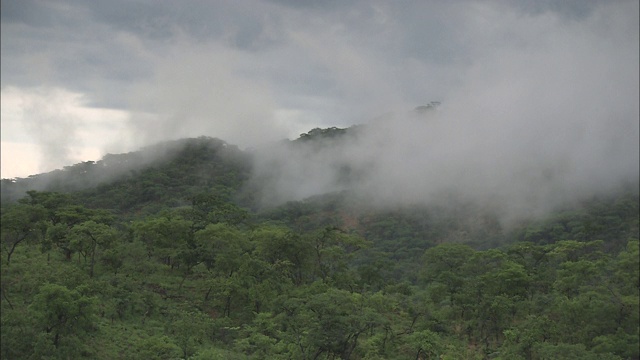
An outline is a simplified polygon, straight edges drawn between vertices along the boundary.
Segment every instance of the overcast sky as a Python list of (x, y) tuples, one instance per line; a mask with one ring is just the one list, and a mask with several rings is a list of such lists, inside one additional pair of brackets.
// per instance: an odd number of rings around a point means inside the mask
[[(23, 177), (87, 160), (98, 160), (103, 154), (131, 151), (155, 141), (205, 135), (219, 138), (244, 148), (283, 138), (293, 138), (315, 127), (347, 127), (385, 114), (407, 111), (432, 101), (440, 101), (448, 118), (465, 119), (467, 125), (481, 111), (479, 129), (462, 131), (461, 136), (498, 133), (512, 135), (515, 128), (561, 143), (576, 130), (592, 144), (600, 162), (608, 163), (604, 148), (624, 168), (637, 161), (639, 36), (638, 1), (593, 0), (399, 1), (305, 1), (287, 0), (169, 1), (1, 0), (1, 20), (2, 178)], [(520, 140), (533, 141), (538, 138), (512, 138), (514, 148), (522, 147)], [(458, 138), (456, 144), (469, 144), (470, 138)], [(494, 151), (508, 151), (509, 147), (503, 144)], [(499, 143), (505, 137), (489, 137)]]

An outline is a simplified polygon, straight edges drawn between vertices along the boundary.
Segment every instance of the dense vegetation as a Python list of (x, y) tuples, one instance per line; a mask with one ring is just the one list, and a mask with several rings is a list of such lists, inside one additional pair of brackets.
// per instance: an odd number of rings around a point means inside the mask
[[(81, 163), (57, 172), (16, 180), (2, 180), (1, 355), (3, 359), (565, 359), (639, 359), (639, 200), (637, 183), (609, 197), (595, 197), (578, 205), (504, 230), (495, 217), (468, 204), (446, 209), (417, 205), (382, 211), (353, 207), (348, 193), (329, 194), (260, 211), (251, 205), (254, 192), (242, 190), (251, 170), (248, 155), (218, 139), (198, 138), (163, 145), (163, 157), (151, 158), (143, 152), (108, 156), (98, 162)], [(301, 137), (302, 142), (343, 135), (342, 129), (314, 130)]]

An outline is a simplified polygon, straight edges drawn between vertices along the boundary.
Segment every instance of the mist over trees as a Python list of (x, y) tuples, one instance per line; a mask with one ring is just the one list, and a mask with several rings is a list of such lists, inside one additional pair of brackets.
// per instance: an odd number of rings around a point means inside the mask
[(0, 180), (0, 359), (127, 359), (500, 360), (640, 360), (640, 31), (638, 0), (340, 1), (245, 0), (241, 1), (33, 1), (0, 0), (2, 174), (12, 178)]
[[(253, 179), (256, 187), (264, 189), (262, 201), (266, 206), (336, 191), (348, 191), (378, 208), (426, 204), (448, 207), (452, 201), (471, 202), (495, 211), (504, 225), (533, 216), (538, 216), (595, 195), (610, 193), (637, 180), (639, 171), (638, 144), (638, 124), (619, 119), (608, 124), (589, 118), (577, 120), (574, 115), (559, 123), (554, 116), (542, 119), (524, 114), (521, 119), (507, 120), (494, 109), (478, 107), (473, 115), (467, 112), (470, 105), (462, 111), (431, 103), (408, 113), (386, 114), (363, 125), (342, 129), (315, 129), (290, 142), (281, 142), (256, 152)], [(625, 129), (626, 135), (620, 135), (620, 129)]]
[[(439, 137), (438, 111), (416, 111), (394, 123), (388, 121), (349, 128), (314, 129), (296, 139), (245, 152), (219, 139), (202, 137), (169, 142), (128, 154), (108, 155), (99, 161), (82, 163), (24, 179), (2, 179), (1, 220), (1, 358), (176, 359), (639, 359), (639, 194), (637, 177), (618, 176), (596, 192), (585, 186), (542, 207), (522, 185), (511, 187), (498, 198), (473, 196), (488, 188), (482, 176), (451, 183), (449, 188), (433, 187), (453, 180), (406, 169), (425, 164), (415, 156), (425, 149), (422, 129), (431, 129)], [(525, 198), (536, 211), (505, 215), (525, 205)], [(402, 145), (385, 141), (385, 135), (407, 139)], [(465, 193), (456, 193), (475, 180), (482, 183)], [(459, 165), (454, 158), (444, 156), (442, 164)], [(391, 168), (392, 155), (404, 163)], [(545, 174), (551, 184), (557, 184), (555, 174)]]

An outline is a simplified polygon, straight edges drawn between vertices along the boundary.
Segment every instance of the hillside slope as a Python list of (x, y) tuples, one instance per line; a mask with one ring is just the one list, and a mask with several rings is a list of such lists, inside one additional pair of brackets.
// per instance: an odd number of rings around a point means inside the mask
[[(364, 173), (343, 168), (345, 189), (280, 203), (264, 204), (270, 188), (256, 181), (254, 159), (260, 149), (246, 152), (215, 138), (196, 138), (162, 144), (133, 153), (107, 156), (100, 161), (82, 163), (58, 171), (17, 180), (3, 180), (1, 211), (0, 356), (4, 358), (95, 359), (458, 359), (639, 359), (639, 194), (637, 181), (606, 194), (595, 195), (539, 216), (505, 224), (493, 207), (450, 195), (448, 203), (411, 203), (380, 206), (351, 188)], [(351, 141), (358, 132), (333, 128), (315, 130), (284, 146), (304, 152)]]

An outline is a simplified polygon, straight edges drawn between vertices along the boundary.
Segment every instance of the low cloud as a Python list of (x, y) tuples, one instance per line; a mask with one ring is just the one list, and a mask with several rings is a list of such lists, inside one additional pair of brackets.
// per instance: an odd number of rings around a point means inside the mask
[[(2, 91), (46, 87), (82, 95), (82, 106), (109, 107), (130, 115), (124, 127), (121, 118), (95, 130), (86, 127), (85, 113), (64, 110), (55, 97), (24, 105), (24, 127), (56, 165), (75, 160), (73, 147), (96, 145), (109, 152), (130, 151), (154, 142), (206, 135), (258, 150), (258, 178), (265, 180), (271, 202), (300, 198), (351, 186), (377, 202), (429, 201), (449, 188), (482, 199), (522, 198), (509, 206), (533, 212), (553, 205), (555, 200), (596, 189), (606, 189), (621, 180), (638, 175), (638, 2), (629, 0), (541, 2), (515, 0), (479, 1), (410, 1), (401, 6), (380, 1), (330, 2), (303, 5), (293, 1), (255, 1), (188, 4), (125, 1), (80, 3), (60, 0), (54, 3), (16, 2), (2, 11)], [(369, 122), (371, 126), (356, 139), (325, 149), (262, 149), (261, 144), (293, 136), (315, 127), (346, 126)], [(436, 100), (444, 105), (428, 119), (418, 120), (407, 114), (413, 107)], [(348, 170), (359, 177), (358, 184), (344, 180)], [(387, 112), (386, 121), (368, 121)]]
[(115, 137), (127, 129), (124, 125), (128, 115), (125, 111), (90, 107), (86, 107), (84, 97), (80, 94), (67, 91), (63, 89), (44, 87), (28, 88), (4, 87), (2, 93), (2, 178), (24, 177), (61, 168), (81, 161), (96, 160), (108, 149), (115, 151), (123, 151), (120, 140), (116, 145)]
[(284, 128), (276, 126), (275, 115), (275, 106), (268, 85), (258, 79), (252, 79), (242, 74), (241, 64), (243, 60), (235, 51), (219, 47), (215, 44), (190, 44), (189, 40), (181, 39), (167, 49), (166, 55), (153, 64), (155, 72), (151, 81), (142, 83), (135, 87), (130, 100), (132, 115), (129, 123), (133, 134), (139, 143), (146, 145), (168, 139), (203, 136), (214, 136), (242, 146), (251, 146), (257, 143), (280, 139), (287, 134)]
[[(18, 91), (15, 95), (19, 103), (20, 113), (16, 113), (22, 120), (20, 124), (27, 136), (35, 140), (40, 150), (41, 158), (39, 166), (41, 170), (50, 170), (70, 164), (74, 158), (73, 144), (77, 144), (78, 140), (77, 131), (80, 119), (76, 117), (71, 108), (78, 100), (78, 95), (56, 89), (41, 88), (28, 94), (21, 95)], [(17, 119), (5, 119), (15, 123)]]
[[(555, 207), (614, 190), (624, 183), (638, 181), (639, 165), (638, 60), (638, 42), (637, 17), (624, 15), (624, 8), (603, 6), (581, 22), (560, 23), (554, 15), (544, 14), (537, 17), (517, 18), (528, 31), (516, 35), (520, 39), (493, 51), (478, 50), (477, 57), (464, 73), (464, 82), (445, 95), (438, 110), (421, 115), (407, 111), (379, 118), (358, 131), (356, 136), (319, 149), (313, 145), (292, 146), (288, 143), (256, 153), (256, 178), (253, 183), (262, 189), (264, 204), (271, 205), (333, 191), (350, 190), (377, 205), (398, 205), (412, 203), (438, 203), (451, 194), (489, 206), (500, 214), (505, 222), (517, 217), (541, 214)], [(493, 32), (506, 32), (512, 20), (507, 13), (505, 23), (495, 23)], [(486, 12), (487, 19), (498, 18), (490, 7)], [(345, 171), (351, 174), (351, 181), (345, 181)]]

